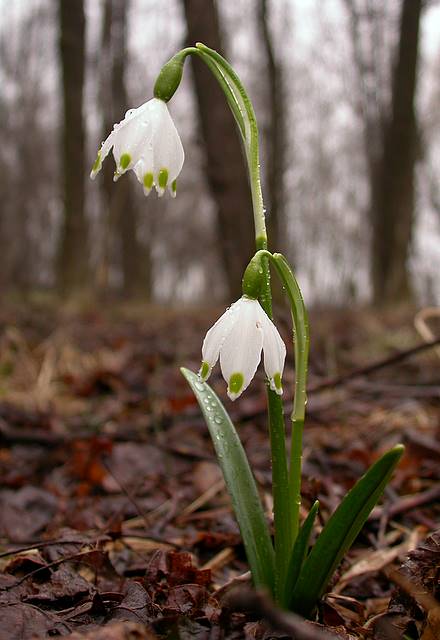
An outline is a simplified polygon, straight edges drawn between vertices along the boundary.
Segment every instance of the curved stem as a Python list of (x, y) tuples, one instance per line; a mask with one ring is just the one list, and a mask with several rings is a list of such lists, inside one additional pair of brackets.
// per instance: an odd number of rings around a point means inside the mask
[[(186, 52), (200, 56), (214, 74), (224, 92), (229, 105), (239, 126), (245, 149), (251, 188), (255, 231), (256, 250), (267, 250), (267, 235), (260, 173), (258, 128), (253, 106), (238, 76), (229, 64), (220, 54), (198, 42), (195, 48), (187, 48)], [(283, 596), (286, 572), (293, 543), (293, 534), (294, 510), (288, 472), (285, 428), (282, 402), (280, 397), (267, 386), (270, 443), (271, 443), (272, 478), (274, 509), (275, 541), (275, 579), (274, 596), (279, 602)], [(262, 263), (264, 281), (260, 298), (261, 304), (268, 316), (272, 319), (272, 302), (268, 256), (263, 256)]]
[[(275, 599), (280, 600), (284, 587), (287, 564), (293, 543), (292, 532), (293, 508), (288, 476), (285, 425), (281, 398), (267, 386), (269, 430), (271, 449), (272, 475), (272, 486), (274, 505), (275, 547), (275, 564), (276, 568), (275, 585)], [(214, 61), (222, 71), (224, 76), (230, 80), (229, 87), (232, 89), (235, 101), (243, 115), (245, 127), (244, 143), (250, 181), (253, 207), (256, 249), (267, 249), (267, 236), (260, 173), (258, 127), (253, 106), (238, 76), (229, 64), (220, 54), (198, 42), (196, 48)], [(260, 299), (261, 304), (268, 316), (272, 319), (272, 302), (269, 265), (267, 257), (262, 260), (264, 282)]]
[(256, 242), (257, 245), (265, 242), (266, 246), (257, 246), (257, 249), (267, 247), (267, 236), (265, 221), (265, 215), (261, 185), (259, 155), (258, 128), (255, 113), (251, 102), (239, 77), (229, 63), (217, 52), (207, 47), (201, 43), (196, 43), (196, 49), (205, 53), (211, 57), (224, 71), (226, 75), (230, 78), (236, 90), (235, 96), (243, 111), (246, 118), (245, 122), (246, 140), (245, 144), (251, 188), (253, 207)]
[(206, 64), (217, 80), (225, 96), (240, 130), (243, 141), (245, 141), (245, 125), (242, 112), (230, 83), (227, 78), (216, 63), (209, 56), (205, 54), (199, 49), (195, 47), (188, 47), (180, 52), (186, 55), (196, 55)]

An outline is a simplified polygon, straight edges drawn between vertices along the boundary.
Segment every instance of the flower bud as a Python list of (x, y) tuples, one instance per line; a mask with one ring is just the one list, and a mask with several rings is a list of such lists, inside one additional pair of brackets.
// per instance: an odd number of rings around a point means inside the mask
[(173, 56), (162, 68), (156, 80), (154, 88), (154, 96), (166, 102), (168, 102), (174, 94), (180, 83), (182, 78), (184, 62), (187, 54), (185, 51), (181, 51)]

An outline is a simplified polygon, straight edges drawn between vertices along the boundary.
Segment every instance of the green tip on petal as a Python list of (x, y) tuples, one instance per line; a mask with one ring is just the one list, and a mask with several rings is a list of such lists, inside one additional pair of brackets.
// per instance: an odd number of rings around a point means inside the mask
[(210, 372), (210, 368), (209, 364), (205, 361), (203, 361), (200, 368), (199, 375), (202, 379), (202, 380), (206, 380), (208, 377)]
[(281, 375), (280, 373), (276, 373), (273, 378), (273, 382), (274, 390), (279, 394), (281, 394), (283, 390), (282, 389)]
[(171, 186), (171, 192), (174, 198), (176, 196), (177, 186), (177, 181), (176, 179), (172, 181)]
[(93, 165), (92, 170), (92, 174), (96, 174), (100, 169), (101, 165), (101, 151), (98, 151), (97, 156)]
[(243, 387), (244, 381), (244, 377), (242, 373), (235, 373), (230, 376), (228, 387), (228, 393), (232, 399), (235, 399), (240, 393)]
[(153, 174), (150, 172), (149, 172), (145, 174), (143, 178), (143, 184), (145, 188), (149, 190), (152, 188), (154, 180)]
[(119, 163), (122, 170), (126, 170), (130, 164), (131, 162), (131, 158), (130, 154), (126, 153), (125, 153), (121, 155), (120, 159), (120, 163)]
[(168, 170), (164, 168), (159, 171), (158, 176), (158, 185), (161, 189), (165, 189), (167, 185), (168, 181)]

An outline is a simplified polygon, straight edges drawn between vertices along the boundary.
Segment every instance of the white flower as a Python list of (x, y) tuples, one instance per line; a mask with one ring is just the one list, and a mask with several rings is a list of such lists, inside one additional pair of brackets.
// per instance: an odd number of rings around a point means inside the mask
[(116, 164), (115, 181), (125, 172), (132, 168), (143, 187), (146, 196), (154, 185), (160, 197), (168, 186), (172, 196), (176, 196), (176, 179), (180, 172), (184, 161), (184, 152), (180, 138), (164, 101), (157, 98), (153, 98), (136, 109), (129, 110), (122, 121), (114, 126), (112, 132), (102, 144), (91, 172), (90, 176), (93, 180), (101, 168), (102, 164), (112, 147)]
[(286, 347), (277, 329), (256, 299), (244, 296), (230, 306), (207, 333), (202, 346), (202, 363), (199, 375), (204, 381), (208, 378), (219, 357), (223, 376), (228, 384), (228, 395), (231, 400), (235, 400), (247, 388), (253, 377), (260, 361), (262, 349), (264, 353), (264, 368), (270, 383), (270, 388), (278, 393), (282, 394), (281, 378), (286, 354)]

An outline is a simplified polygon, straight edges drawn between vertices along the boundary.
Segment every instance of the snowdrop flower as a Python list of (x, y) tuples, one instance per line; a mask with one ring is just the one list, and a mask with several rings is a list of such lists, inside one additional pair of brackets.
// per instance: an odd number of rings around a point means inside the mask
[(201, 379), (205, 381), (209, 376), (219, 357), (223, 376), (228, 384), (228, 395), (231, 400), (235, 400), (249, 385), (259, 364), (262, 349), (264, 353), (264, 368), (270, 383), (270, 388), (278, 394), (282, 394), (281, 378), (286, 354), (286, 347), (275, 326), (256, 299), (244, 295), (233, 304), (217, 321), (207, 333), (202, 346), (202, 363), (199, 373)]
[(102, 144), (91, 172), (90, 176), (93, 180), (101, 169), (102, 163), (112, 148), (116, 164), (116, 170), (114, 176), (115, 181), (129, 169), (133, 169), (139, 181), (143, 186), (145, 195), (149, 194), (154, 185), (160, 197), (168, 186), (173, 198), (176, 194), (176, 180), (181, 170), (184, 160), (184, 152), (180, 138), (164, 101), (158, 98), (153, 98), (136, 109), (129, 110), (122, 121), (114, 126), (112, 132)]

